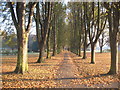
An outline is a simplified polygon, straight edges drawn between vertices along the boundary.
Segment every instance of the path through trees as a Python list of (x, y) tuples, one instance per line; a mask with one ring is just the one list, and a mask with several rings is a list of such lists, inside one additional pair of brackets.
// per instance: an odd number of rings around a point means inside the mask
[[(34, 88), (32, 87), (39, 88), (46, 88), (50, 87), (55, 88), (95, 88), (100, 88), (104, 87), (109, 88), (117, 88), (118, 86), (118, 82), (119, 80), (117, 75), (108, 75), (104, 73), (107, 73), (109, 71), (110, 65), (110, 53), (108, 54), (109, 53), (96, 54), (97, 58), (96, 60), (96, 64), (89, 64), (90, 60), (90, 53), (87, 52), (88, 59), (87, 59), (83, 61), (81, 57), (79, 57), (72, 53), (68, 51), (64, 51), (60, 53), (53, 57), (50, 58), (52, 59), (45, 60), (45, 63), (35, 63), (36, 59), (37, 59), (38, 55), (29, 55), (29, 59), (28, 57), (29, 63), (29, 72), (24, 74), (25, 75), (12, 73), (13, 69), (14, 70), (16, 63), (16, 59), (14, 56), (4, 57), (3, 58), (3, 77), (2, 75), (3, 83), (3, 87), (6, 88)], [(108, 56), (106, 57), (103, 56)], [(103, 58), (100, 58), (101, 57)]]

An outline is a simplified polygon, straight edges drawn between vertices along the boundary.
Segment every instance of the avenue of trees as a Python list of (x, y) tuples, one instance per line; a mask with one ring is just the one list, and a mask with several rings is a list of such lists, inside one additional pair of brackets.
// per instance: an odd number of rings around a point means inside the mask
[[(70, 29), (70, 49), (71, 51), (81, 56), (81, 46), (83, 49), (83, 59), (87, 58), (86, 55), (86, 51), (88, 46), (90, 45), (91, 47), (91, 64), (94, 64), (95, 62), (95, 48), (98, 41), (99, 41), (100, 45), (101, 52), (102, 52), (102, 48), (104, 45), (105, 44), (109, 42), (110, 43), (111, 55), (111, 67), (109, 72), (107, 73), (111, 74), (115, 74), (118, 73), (118, 38), (120, 30), (119, 26), (119, 22), (120, 4), (117, 2), (107, 3), (106, 1), (105, 3), (99, 2), (92, 2), (88, 3), (88, 2), (81, 3), (71, 2), (73, 3), (69, 3), (68, 6), (70, 10), (70, 12), (68, 16), (69, 18), (69, 26), (71, 26)], [(105, 33), (107, 35), (108, 31), (109, 33), (109, 39), (107, 38), (108, 39), (104, 41), (105, 37)], [(107, 33), (106, 31), (107, 28)]]
[[(31, 28), (33, 26), (33, 22), (35, 23), (35, 27), (36, 28), (31, 31), (36, 31), (36, 36), (38, 44), (39, 54), (38, 60), (36, 60), (37, 63), (41, 63), (45, 61), (43, 57), (46, 50), (47, 54), (46, 58), (50, 58), (52, 56), (50, 55), (55, 56), (56, 54), (61, 52), (64, 48), (68, 48), (71, 52), (75, 53), (79, 56), (80, 56), (84, 59), (88, 58), (87, 57), (86, 52), (88, 47), (92, 48), (91, 49), (91, 64), (95, 64), (95, 49), (98, 42), (99, 42), (100, 50), (101, 54), (102, 53), (102, 49), (105, 44), (109, 42), (111, 53), (111, 65), (110, 70), (107, 74), (117, 74), (118, 72), (118, 41), (119, 31), (120, 29), (119, 24), (120, 4), (117, 2), (69, 2), (66, 6), (64, 3), (56, 2), (27, 2), (29, 3), (23, 2), (18, 2), (14, 3), (9, 1), (6, 5), (7, 12), (10, 12), (10, 16), (11, 16), (16, 30), (17, 42), (18, 51), (17, 64), (15, 71), (17, 73), (24, 73), (28, 71), (28, 40)], [(108, 36), (110, 37), (106, 37), (106, 35)], [(83, 53), (80, 52), (83, 51)]]

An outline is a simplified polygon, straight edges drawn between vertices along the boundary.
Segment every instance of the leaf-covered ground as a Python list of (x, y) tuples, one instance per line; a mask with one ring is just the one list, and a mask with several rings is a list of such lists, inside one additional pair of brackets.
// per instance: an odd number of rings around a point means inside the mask
[[(110, 68), (110, 53), (96, 53), (95, 60), (96, 58), (95, 63), (96, 64), (90, 64), (91, 60), (90, 53), (87, 53), (87, 59), (82, 59), (82, 57), (77, 57), (75, 54), (71, 53), (71, 58), (72, 56), (73, 61), (78, 68), (78, 76), (80, 79), (73, 80), (73, 83), (77, 84), (80, 83), (78, 84), (83, 84), (88, 87), (93, 88), (91, 87), (96, 88), (118, 88), (120, 84), (120, 73), (117, 75), (107, 75), (108, 72)], [(120, 66), (120, 63), (119, 64)]]
[(2, 70), (3, 74), (2, 76), (3, 84), (3, 88), (33, 88), (31, 87), (42, 88), (55, 87), (56, 84), (54, 80), (53, 79), (55, 78), (57, 70), (59, 67), (60, 62), (64, 59), (61, 58), (63, 57), (63, 53), (60, 54), (55, 56), (50, 59), (46, 59), (44, 63), (36, 63), (37, 58), (38, 60), (38, 55), (29, 55), (29, 72), (24, 74), (25, 75), (20, 74), (10, 73), (14, 71), (16, 64), (16, 57), (13, 56), (3, 57), (3, 61)]
[(84, 60), (72, 53), (67, 51), (65, 51), (61, 53), (50, 59), (46, 59), (44, 63), (36, 63), (37, 59), (38, 59), (38, 55), (34, 54), (29, 55), (29, 72), (28, 72), (24, 74), (25, 75), (12, 73), (14, 70), (16, 66), (16, 57), (14, 56), (6, 56), (8, 57), (3, 56), (2, 63), (2, 78), (3, 88), (71, 88), (92, 88), (90, 87), (96, 88), (100, 88), (104, 87), (109, 88), (118, 88), (118, 81), (119, 83), (118, 75), (107, 75), (105, 74), (109, 71), (110, 65), (110, 53), (105, 53), (99, 54), (101, 53), (96, 53), (96, 64), (90, 64), (90, 53), (87, 53), (87, 58), (88, 59)]

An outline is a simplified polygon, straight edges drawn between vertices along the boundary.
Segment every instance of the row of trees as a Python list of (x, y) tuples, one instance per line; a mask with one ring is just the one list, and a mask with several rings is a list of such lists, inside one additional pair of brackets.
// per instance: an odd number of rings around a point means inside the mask
[[(86, 51), (88, 46), (90, 45), (91, 47), (91, 64), (94, 64), (95, 62), (95, 48), (98, 41), (99, 41), (100, 49), (102, 53), (102, 48), (109, 40), (111, 52), (111, 68), (109, 72), (110, 74), (114, 74), (118, 72), (118, 45), (117, 47), (118, 43), (119, 25), (119, 15), (120, 11), (119, 8), (120, 4), (117, 2), (113, 2), (109, 3), (105, 2), (87, 2), (81, 3), (77, 2), (73, 2), (68, 4), (69, 11), (68, 18), (69, 25), (67, 26), (72, 26), (68, 29), (70, 29), (70, 36), (69, 41), (70, 50), (75, 53), (79, 55), (80, 56), (82, 56), (81, 53), (81, 48), (83, 48), (83, 55), (83, 59), (86, 59)], [(104, 42), (105, 36), (106, 35), (108, 34), (109, 31), (109, 38), (106, 39), (106, 42)]]
[[(12, 17), (12, 20), (16, 29), (17, 36), (18, 56), (17, 61), (17, 65), (15, 71), (17, 73), (23, 73), (27, 71), (28, 71), (28, 55), (27, 57), (28, 49), (28, 39), (29, 35), (32, 25), (33, 22), (35, 22), (36, 32), (38, 44), (39, 52), (39, 57), (37, 61), (39, 63), (43, 62), (44, 60), (43, 56), (44, 54), (45, 49), (47, 49), (47, 58), (50, 58), (50, 54), (51, 48), (53, 51), (52, 56), (53, 54), (53, 56), (60, 52), (63, 48), (64, 46), (69, 47), (70, 51), (71, 51), (81, 56), (81, 50), (83, 47), (83, 59), (86, 59), (86, 50), (89, 45), (91, 46), (91, 63), (94, 64), (95, 62), (95, 49), (97, 41), (99, 40), (101, 47), (104, 45), (103, 40), (106, 26), (108, 25), (109, 29), (109, 34), (111, 53), (111, 68), (109, 72), (111, 74), (116, 74), (118, 70), (118, 62), (117, 53), (118, 55), (117, 49), (118, 41), (117, 41), (119, 30), (119, 6), (120, 6), (118, 2), (113, 2), (109, 3), (105, 2), (106, 3), (98, 2), (86, 2), (68, 3), (68, 4), (67, 8), (63, 3), (53, 2), (27, 2), (29, 3), (24, 2), (20, 2), (12, 3), (14, 2), (9, 2), (7, 3), (9, 7), (8, 12), (10, 12)], [(102, 37), (102, 39), (99, 38)]]
[(64, 36), (65, 21), (64, 21), (66, 14), (66, 6), (61, 3), (55, 2), (56, 3), (50, 2), (30, 2), (28, 3), (24, 2), (20, 2), (12, 3), (14, 2), (9, 2), (6, 4), (10, 7), (9, 8), (8, 12), (10, 12), (12, 17), (13, 22), (16, 29), (17, 35), (17, 42), (18, 50), (17, 65), (15, 71), (17, 73), (23, 73), (28, 71), (28, 55), (27, 57), (28, 49), (28, 39), (31, 27), (32, 27), (32, 23), (35, 22), (36, 32), (37, 39), (38, 43), (39, 53), (39, 57), (37, 61), (37, 63), (40, 63), (44, 61), (44, 57), (43, 59), (45, 48), (47, 49), (47, 54), (46, 58), (50, 58), (50, 50), (53, 49), (53, 53), (52, 54), (53, 56), (60, 52), (65, 44)]
[[(65, 21), (64, 23), (65, 13), (65, 5), (64, 7), (62, 3), (55, 3), (45, 2), (45, 4), (42, 3), (41, 5), (42, 9), (40, 9), (39, 3), (37, 4), (36, 9), (36, 15), (33, 17), (35, 17), (36, 27), (37, 36), (39, 45), (40, 52), (39, 53), (39, 58), (37, 62), (40, 63), (43, 61), (44, 49), (47, 44), (47, 58), (50, 58), (50, 49), (52, 46), (53, 51), (53, 54), (51, 55), (55, 56), (57, 52), (60, 52), (61, 48), (62, 45), (61, 45), (64, 40), (62, 40), (64, 36), (64, 29)], [(52, 44), (52, 45), (49, 44), (53, 43)]]

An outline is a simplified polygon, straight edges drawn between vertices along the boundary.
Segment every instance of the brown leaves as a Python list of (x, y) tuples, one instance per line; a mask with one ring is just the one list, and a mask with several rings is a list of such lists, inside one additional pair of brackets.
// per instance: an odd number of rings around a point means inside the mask
[[(51, 88), (55, 87), (56, 84), (54, 80), (53, 80), (56, 76), (57, 69), (59, 68), (59, 63), (63, 60), (59, 58), (62, 56), (61, 55), (62, 53), (59, 55), (60, 57), (56, 56), (57, 58), (53, 57), (55, 59), (45, 60), (45, 63), (34, 63), (37, 61), (38, 55), (34, 54), (36, 55), (30, 55), (28, 59), (29, 63), (29, 72), (24, 74), (25, 75), (12, 73), (5, 74), (4, 73), (2, 77), (3, 81), (3, 87), (6, 88), (34, 88), (32, 87), (41, 88), (47, 88), (47, 87)], [(6, 57), (3, 57), (3, 61), (2, 70), (3, 73), (12, 72), (13, 72), (16, 66), (16, 57), (10, 56)], [(56, 59), (60, 59), (59, 60), (58, 60)]]
[[(95, 56), (96, 60), (96, 64), (90, 64), (90, 55), (88, 52), (88, 55), (86, 56), (88, 56), (86, 60), (81, 59), (79, 56), (79, 58), (77, 57), (76, 59), (76, 55), (72, 54), (72, 55), (74, 58), (74, 60), (73, 60), (75, 64), (78, 68), (79, 73), (79, 77), (82, 78), (74, 81), (73, 79), (73, 83), (78, 83), (86, 85), (88, 87), (92, 87), (90, 88), (95, 87), (97, 88), (102, 87), (107, 87), (105, 86), (112, 84), (110, 83), (120, 82), (117, 76), (115, 75), (106, 75), (105, 76), (106, 72), (107, 74), (110, 68), (110, 53), (105, 53), (99, 54), (101, 53), (96, 53), (96, 58)], [(110, 87), (112, 87), (111, 85)]]
[[(103, 54), (96, 53), (96, 64), (90, 64), (90, 53), (87, 54), (87, 57), (88, 56), (86, 60), (81, 59), (81, 57), (79, 57), (71, 53), (69, 53), (71, 57), (71, 58), (74, 63), (63, 63), (66, 64), (70, 64), (71, 68), (74, 68), (73, 71), (73, 77), (75, 77), (78, 79), (71, 79), (59, 80), (55, 80), (59, 75), (57, 72), (59, 71), (59, 67), (62, 66), (62, 61), (64, 58), (64, 53), (62, 53), (60, 54), (55, 56), (50, 59), (45, 60), (45, 63), (34, 63), (37, 61), (38, 55), (30, 55), (29, 58), (29, 73), (25, 73), (24, 75), (20, 74), (10, 73), (7, 72), (13, 72), (16, 66), (16, 57), (11, 56), (5, 57), (3, 57), (3, 63), (2, 67), (3, 77), (2, 75), (3, 83), (3, 87), (6, 88), (53, 88), (58, 86), (59, 87), (77, 87), (79, 88), (82, 84), (82, 88), (84, 86), (88, 88), (96, 88), (109, 87), (116, 88), (114, 85), (112, 86), (113, 83), (120, 82), (118, 78), (118, 76), (119, 76), (120, 79), (120, 75), (107, 75), (103, 75), (105, 74), (109, 71), (110, 67), (110, 53), (101, 53)], [(70, 85), (64, 85), (64, 83), (63, 82), (67, 80), (71, 82), (67, 83)], [(70, 73), (72, 70), (68, 71), (63, 72), (71, 74)], [(76, 64), (77, 68), (75, 69), (75, 66)], [(9, 73), (7, 74), (3, 74), (5, 73)], [(65, 77), (63, 76), (62, 76), (63, 78)], [(65, 67), (64, 69), (66, 69)], [(62, 71), (61, 73), (63, 73)], [(73, 66), (74, 64), (74, 67)], [(77, 71), (79, 72), (76, 72)]]

